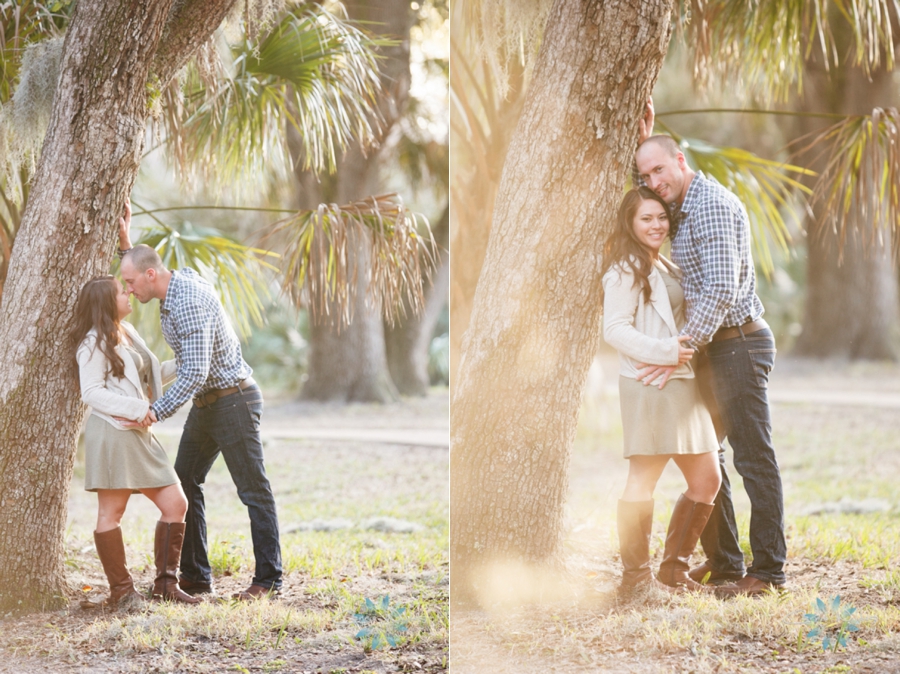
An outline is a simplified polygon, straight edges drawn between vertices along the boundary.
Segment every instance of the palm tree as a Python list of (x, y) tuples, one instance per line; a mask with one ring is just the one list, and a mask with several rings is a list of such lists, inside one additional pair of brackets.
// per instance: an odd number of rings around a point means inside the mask
[[(341, 16), (316, 5), (307, 9), (295, 5), (261, 36), (253, 24), (244, 23), (244, 37), (222, 57), (209, 54), (189, 65), (185, 79), (172, 81), (161, 96), (166, 148), (187, 182), (202, 174), (207, 184), (260, 190), (273, 173), (285, 179), (296, 165), (320, 174), (334, 171), (340, 153), (352, 143), (373, 144), (378, 130), (378, 117), (373, 115), (381, 87), (374, 49), (388, 43), (371, 37)], [(225, 305), (243, 335), (262, 320), (261, 309), (266, 283), (259, 273), (266, 263), (253, 270), (262, 255), (216, 232), (192, 233), (187, 237), (159, 222), (139, 242), (157, 246), (162, 254), (178, 249), (178, 266), (193, 266), (215, 282)], [(432, 255), (427, 226), (398, 202), (382, 198), (372, 201), (364, 218), (357, 209), (347, 223), (352, 229), (361, 224), (375, 236), (369, 239), (375, 247), (393, 246), (393, 264), (383, 265), (378, 281), (371, 286), (371, 297), (392, 321), (401, 307), (399, 297), (390, 294), (398, 288), (413, 295), (412, 311), (420, 311), (423, 274), (429, 274)], [(50, 14), (39, 5), (28, 3), (18, 8), (19, 22), (9, 21), (2, 61), (7, 78), (0, 92), (12, 92), (24, 51), (22, 44), (58, 37), (67, 16)], [(19, 217), (27, 200), (30, 152), (36, 152), (44, 130), (38, 128), (31, 143), (18, 151), (20, 162), (8, 167), (0, 223), (0, 295)], [(300, 255), (315, 211), (301, 211), (278, 227), (292, 256)], [(313, 287), (346, 300), (354, 296), (345, 274), (332, 274)], [(286, 293), (303, 305), (311, 289), (294, 288), (289, 284), (310, 279), (306, 274), (283, 277)], [(43, 86), (43, 101), (23, 100), (19, 117), (29, 120), (51, 100)], [(15, 105), (5, 109), (9, 113), (4, 129), (22, 145), (22, 124), (14, 120)], [(59, 65), (40, 62), (59, 57), (58, 52), (33, 54), (34, 70), (56, 70)], [(288, 127), (299, 131), (298, 157), (291, 157), (283, 139)], [(335, 217), (349, 210), (333, 207), (322, 224), (339, 231), (345, 223)], [(388, 205), (385, 215), (396, 224), (388, 230), (377, 226), (378, 205)], [(411, 263), (408, 256), (421, 254), (425, 265)], [(237, 272), (223, 274), (213, 259)], [(346, 321), (350, 313), (342, 310), (339, 315)], [(402, 269), (404, 273), (392, 279), (393, 272)]]

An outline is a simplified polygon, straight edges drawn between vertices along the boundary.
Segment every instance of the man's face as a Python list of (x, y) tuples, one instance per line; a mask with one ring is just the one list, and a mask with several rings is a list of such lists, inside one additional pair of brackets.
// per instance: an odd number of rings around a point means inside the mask
[(662, 147), (655, 143), (645, 143), (639, 147), (635, 158), (638, 169), (647, 186), (668, 203), (681, 202), (685, 180), (685, 176), (682, 167), (684, 163), (683, 155), (672, 156)]
[(155, 276), (155, 270), (149, 269), (143, 273), (136, 271), (130, 260), (126, 258), (122, 263), (121, 268), (121, 275), (128, 293), (132, 294), (142, 303), (146, 303), (153, 299), (153, 287), (152, 283)]

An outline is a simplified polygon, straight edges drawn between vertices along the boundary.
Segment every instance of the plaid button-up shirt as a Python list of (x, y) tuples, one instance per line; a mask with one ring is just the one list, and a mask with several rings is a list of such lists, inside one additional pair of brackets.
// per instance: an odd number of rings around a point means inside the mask
[[(697, 172), (691, 182), (678, 216), (678, 228), (672, 244), (672, 259), (683, 271), (683, 285), (687, 309), (687, 322), (680, 334), (691, 334), (693, 346), (698, 347), (709, 342), (719, 328), (738, 326), (761, 317), (765, 310), (756, 293), (756, 278), (751, 252), (750, 228), (746, 209), (736, 196), (717, 182)], [(678, 213), (677, 204), (673, 213)]]
[(172, 273), (165, 299), (160, 304), (160, 316), (163, 337), (176, 355), (177, 377), (175, 384), (151, 406), (159, 420), (169, 417), (193, 397), (215, 389), (231, 388), (251, 375), (253, 369), (243, 360), (239, 341), (211, 284), (188, 267)]

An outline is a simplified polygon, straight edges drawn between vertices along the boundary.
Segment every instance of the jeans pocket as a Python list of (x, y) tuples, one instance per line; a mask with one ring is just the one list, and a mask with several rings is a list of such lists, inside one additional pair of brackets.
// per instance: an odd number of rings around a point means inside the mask
[(769, 375), (773, 368), (777, 349), (773, 348), (767, 349), (749, 349), (747, 352), (750, 360), (751, 366), (754, 372), (759, 386), (764, 389), (767, 389)]
[(248, 411), (249, 417), (254, 430), (258, 430), (260, 426), (263, 409), (263, 400), (247, 401), (246, 406)]

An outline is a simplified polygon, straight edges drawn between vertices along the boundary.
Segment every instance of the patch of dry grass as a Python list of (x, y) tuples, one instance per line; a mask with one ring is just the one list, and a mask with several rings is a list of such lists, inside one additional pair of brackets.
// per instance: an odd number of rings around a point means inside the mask
[[(448, 465), (446, 449), (290, 440), (269, 442), (266, 448), (267, 470), (275, 493), (282, 529), (296, 529), (296, 524), (315, 519), (347, 518), (353, 526), (333, 531), (298, 530), (281, 535), (285, 585), (278, 599), (249, 603), (210, 601), (195, 607), (152, 602), (133, 612), (94, 612), (78, 609), (75, 597), (69, 610), (5, 618), (0, 625), (0, 672), (183, 672), (268, 671), (341, 673), (418, 671), (441, 672), (448, 668)], [(225, 598), (249, 585), (254, 566), (247, 515), (220, 460), (207, 478), (206, 493), (211, 558), (218, 595)], [(90, 596), (106, 594), (106, 581), (91, 543), (97, 497), (80, 490), (77, 476), (71, 496), (66, 558), (72, 586), (91, 585)], [(146, 499), (133, 497), (123, 523), (129, 564), (139, 590), (152, 585), (152, 534), (158, 512)], [(394, 517), (416, 525), (410, 534), (365, 529), (364, 522), (376, 517)], [(364, 627), (393, 637), (396, 647), (356, 636)], [(390, 611), (367, 610), (366, 599), (380, 604), (386, 595)], [(166, 448), (174, 455), (171, 439)]]
[[(644, 593), (625, 603), (617, 601), (614, 591), (621, 573), (615, 524), (615, 507), (627, 475), (627, 462), (621, 458), (622, 441), (617, 398), (600, 396), (586, 401), (571, 461), (566, 543), (569, 591), (559, 591), (555, 600), (488, 602), (480, 611), (453, 610), (453, 674), (517, 674), (603, 672), (646, 674), (659, 673), (767, 672), (785, 674), (816, 672), (900, 672), (900, 576), (900, 504), (897, 500), (896, 476), (900, 474), (900, 415), (897, 410), (777, 403), (773, 405), (773, 433), (785, 487), (788, 548), (788, 594), (720, 601), (711, 596)], [(814, 611), (817, 597), (828, 602), (840, 595), (842, 605), (857, 608), (853, 616), (860, 630), (849, 635), (847, 648), (824, 652), (820, 640), (806, 638), (812, 627), (804, 616)], [(670, 509), (685, 486), (678, 469), (668, 466), (657, 488), (651, 551), (658, 566)], [(749, 504), (739, 475), (730, 467), (741, 538), (748, 556)], [(873, 512), (852, 513), (866, 499), (876, 504)]]

